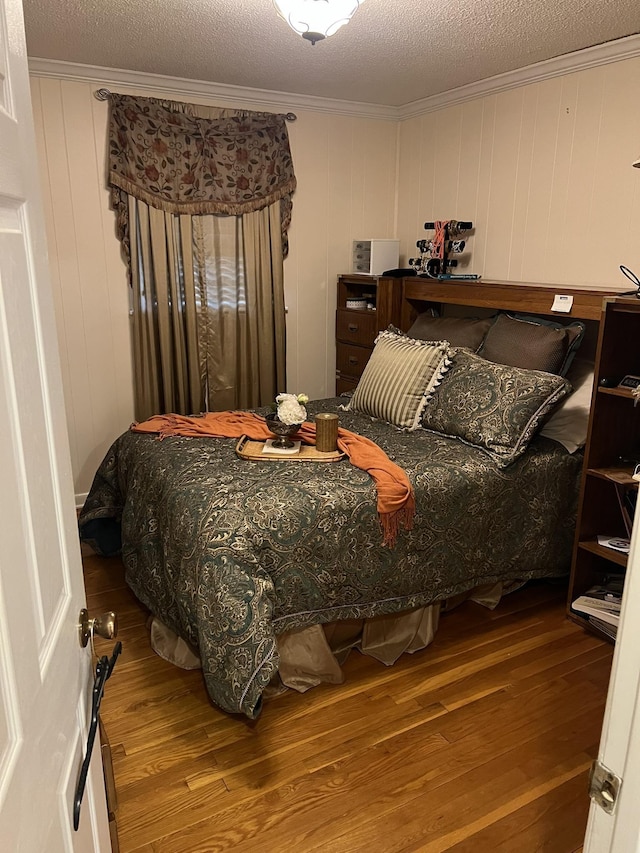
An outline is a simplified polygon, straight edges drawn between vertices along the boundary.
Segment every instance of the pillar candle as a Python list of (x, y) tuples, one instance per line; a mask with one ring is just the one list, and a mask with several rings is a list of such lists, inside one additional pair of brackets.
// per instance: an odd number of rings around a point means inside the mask
[(321, 452), (333, 452), (337, 450), (338, 421), (338, 415), (333, 413), (323, 413), (316, 415), (315, 419), (316, 431), (316, 449)]

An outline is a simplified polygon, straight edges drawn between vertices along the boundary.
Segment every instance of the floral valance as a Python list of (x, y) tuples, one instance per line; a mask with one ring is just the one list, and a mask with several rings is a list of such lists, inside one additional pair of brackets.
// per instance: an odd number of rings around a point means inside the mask
[(111, 93), (110, 99), (109, 144), (109, 182), (112, 189), (112, 202), (121, 222), (126, 215), (118, 209), (125, 203), (124, 192), (168, 213), (193, 215), (202, 214), (240, 215), (260, 209), (282, 199), (283, 242), (286, 247), (286, 233), (291, 213), (291, 197), (296, 185), (285, 117), (279, 114), (218, 109), (184, 103)]

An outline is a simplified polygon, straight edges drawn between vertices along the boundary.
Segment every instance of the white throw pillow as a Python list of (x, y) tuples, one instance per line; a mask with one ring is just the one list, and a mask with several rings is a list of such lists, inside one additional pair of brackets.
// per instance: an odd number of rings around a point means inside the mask
[(586, 442), (594, 378), (594, 363), (585, 359), (575, 358), (566, 377), (573, 387), (573, 392), (563, 401), (559, 405), (541, 429), (539, 434), (559, 442), (571, 453), (584, 446)]

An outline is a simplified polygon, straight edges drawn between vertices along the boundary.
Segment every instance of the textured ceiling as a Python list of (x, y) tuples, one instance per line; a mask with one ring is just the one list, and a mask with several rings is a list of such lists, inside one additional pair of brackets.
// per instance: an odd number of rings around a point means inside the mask
[(298, 37), (277, 14), (270, 0), (38, 0), (23, 0), (29, 56), (275, 91), (392, 106), (400, 106), (483, 79), (584, 48), (640, 32), (640, 0), (443, 0), (366, 0), (348, 25), (330, 38), (313, 46)]

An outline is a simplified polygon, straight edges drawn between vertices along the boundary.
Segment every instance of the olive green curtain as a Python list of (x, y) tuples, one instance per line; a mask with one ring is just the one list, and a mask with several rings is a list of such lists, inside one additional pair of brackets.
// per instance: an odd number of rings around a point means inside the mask
[(239, 216), (177, 216), (149, 206), (144, 202), (129, 196), (129, 213), (133, 309), (132, 313), (136, 419), (142, 420), (156, 413), (174, 412), (185, 414), (241, 408), (251, 408), (268, 403), (285, 387), (285, 317), (279, 201), (261, 210)]
[(132, 334), (134, 377), (135, 419), (142, 420), (156, 413), (174, 412), (195, 414), (203, 411), (204, 388), (199, 365), (200, 361), (193, 263), (192, 217), (173, 215), (149, 206), (144, 202), (128, 196), (129, 207), (132, 298)]
[(267, 207), (238, 217), (201, 216), (193, 218), (195, 257), (194, 263), (199, 322), (200, 366), (207, 394), (205, 404), (207, 410), (217, 411), (238, 408), (251, 408), (271, 402), (285, 385), (285, 318), (282, 247), (280, 236), (280, 201)]
[(239, 112), (119, 95), (111, 95), (109, 180), (119, 235), (128, 261), (132, 288), (132, 325), (136, 419), (141, 420), (157, 413), (195, 414), (199, 412), (254, 407), (269, 403), (286, 387), (283, 267), (295, 182), (284, 116)]

